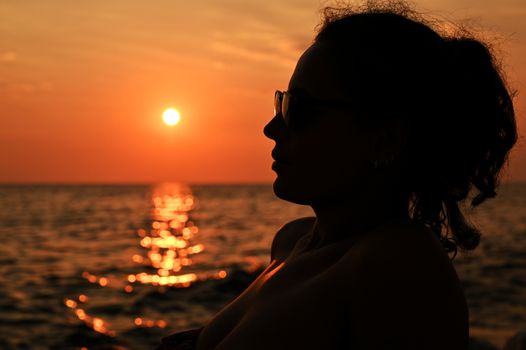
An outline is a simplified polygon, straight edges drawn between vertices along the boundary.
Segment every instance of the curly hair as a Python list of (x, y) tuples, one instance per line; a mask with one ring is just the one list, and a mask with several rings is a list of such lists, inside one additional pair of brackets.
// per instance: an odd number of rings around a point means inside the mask
[(495, 197), (501, 171), (511, 149), (518, 140), (513, 103), (515, 92), (510, 89), (490, 44), (476, 38), (471, 32), (457, 25), (453, 35), (438, 21), (425, 18), (402, 1), (383, 2), (369, 2), (361, 6), (324, 7), (323, 18), (314, 41), (328, 45), (337, 62), (346, 91), (356, 102), (359, 122), (370, 127), (381, 127), (384, 122), (396, 118), (407, 120), (410, 134), (404, 153), (397, 159), (403, 164), (403, 185), (409, 196), (408, 210), (411, 218), (426, 225), (436, 233), (448, 254), (453, 253), (452, 261), (459, 247), (463, 251), (475, 249), (480, 242), (481, 232), (466, 220), (459, 206), (468, 196), (474, 186), (479, 192), (471, 201), (471, 206), (476, 207), (489, 198)]

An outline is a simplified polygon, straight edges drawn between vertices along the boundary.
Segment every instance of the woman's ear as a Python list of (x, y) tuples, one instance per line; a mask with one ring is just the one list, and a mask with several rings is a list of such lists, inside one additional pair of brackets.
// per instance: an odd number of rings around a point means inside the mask
[(382, 126), (377, 129), (376, 137), (373, 146), (373, 160), (376, 160), (381, 163), (388, 164), (399, 158), (403, 153), (408, 142), (409, 134), (409, 123), (404, 119), (395, 119), (385, 122)]

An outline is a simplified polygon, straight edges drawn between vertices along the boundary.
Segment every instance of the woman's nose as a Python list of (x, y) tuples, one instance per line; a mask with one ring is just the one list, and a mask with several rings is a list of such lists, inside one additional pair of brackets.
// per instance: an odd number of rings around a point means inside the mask
[(269, 138), (273, 140), (276, 140), (281, 139), (286, 136), (287, 128), (284, 121), (282, 117), (278, 114), (273, 117), (265, 126), (263, 130), (264, 135)]

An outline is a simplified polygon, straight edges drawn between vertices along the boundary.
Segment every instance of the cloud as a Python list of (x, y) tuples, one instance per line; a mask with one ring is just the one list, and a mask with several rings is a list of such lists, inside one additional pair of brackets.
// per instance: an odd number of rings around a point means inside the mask
[(311, 3), (318, 0), (309, 0), (311, 6), (305, 6), (303, 1), (291, 1), (283, 4), (277, 0), (269, 0), (265, 2), (248, 2), (240, 0), (226, 0), (221, 2), (221, 6), (208, 7), (203, 14), (210, 26), (212, 34), (207, 37), (208, 43), (207, 47), (212, 50), (212, 55), (219, 58), (226, 66), (255, 66), (274, 67), (278, 66), (286, 68), (292, 67), (300, 55), (308, 46), (312, 40), (313, 29), (316, 21), (316, 6)]
[(272, 33), (259, 32), (242, 32), (240, 33), (216, 33), (215, 38), (210, 47), (215, 52), (232, 63), (231, 59), (238, 59), (237, 65), (243, 61), (248, 62), (248, 61), (261, 63), (262, 62), (272, 65), (284, 65), (288, 66), (297, 59), (300, 50), (299, 45), (296, 41), (284, 36), (276, 35)]
[(17, 55), (15, 52), (9, 51), (4, 52), (0, 53), (0, 62), (12, 62), (17, 60)]
[(40, 93), (49, 92), (53, 90), (53, 84), (47, 81), (33, 82), (8, 82), (3, 79), (0, 83), (0, 93), (1, 95), (16, 99), (21, 98)]

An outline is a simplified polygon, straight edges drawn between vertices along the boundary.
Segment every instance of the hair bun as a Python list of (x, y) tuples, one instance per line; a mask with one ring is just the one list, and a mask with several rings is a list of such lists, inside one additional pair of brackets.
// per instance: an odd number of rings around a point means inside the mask
[(447, 68), (458, 78), (463, 78), (467, 82), (478, 83), (482, 80), (494, 80), (495, 76), (494, 72), (497, 68), (493, 61), (492, 55), (489, 48), (484, 44), (472, 38), (449, 38), (444, 41), (446, 62), (449, 63)]
[[(458, 165), (467, 167), (463, 176), (469, 175), (470, 180), (480, 192), (472, 201), (472, 205), (476, 206), (488, 199), (496, 196), (495, 189), (498, 184), (499, 170), (507, 159), (508, 152), (515, 143), (517, 138), (512, 99), (513, 93), (509, 93), (501, 71), (499, 65), (494, 62), (494, 56), (486, 44), (473, 38), (444, 38), (445, 58), (448, 73), (447, 78), (451, 83), (449, 92), (453, 107), (451, 117), (457, 121), (456, 125), (463, 130), (460, 134), (464, 139), (464, 153), (457, 149)], [(450, 177), (456, 182), (454, 177), (458, 177), (458, 169), (451, 169)]]

